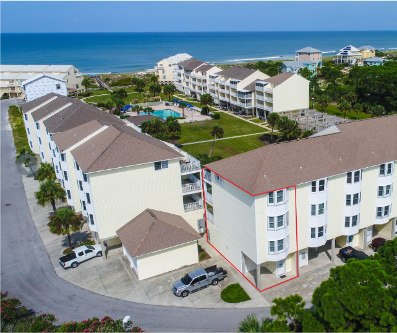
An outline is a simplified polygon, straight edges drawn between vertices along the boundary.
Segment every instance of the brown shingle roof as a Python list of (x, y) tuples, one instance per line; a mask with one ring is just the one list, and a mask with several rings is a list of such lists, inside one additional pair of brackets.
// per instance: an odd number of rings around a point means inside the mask
[(126, 248), (131, 257), (135, 257), (158, 251), (197, 240), (202, 237), (180, 216), (151, 209), (147, 209), (116, 231), (121, 241)]
[(143, 115), (141, 116), (137, 116), (129, 117), (125, 118), (125, 120), (134, 124), (137, 126), (139, 126), (144, 122), (150, 120), (152, 120), (152, 118), (157, 119), (158, 119), (164, 123), (165, 123), (165, 119), (162, 118), (154, 115)]
[(184, 70), (191, 70), (191, 71), (195, 69), (204, 63), (205, 62), (203, 62), (199, 60), (195, 61), (192, 61), (184, 67)]
[(77, 143), (98, 130), (104, 126), (104, 125), (97, 120), (94, 120), (89, 122), (58, 134), (53, 134), (52, 138), (59, 149), (63, 151), (71, 147)]
[(205, 64), (201, 66), (196, 69), (196, 71), (201, 72), (205, 72), (214, 67), (213, 65)]
[(243, 80), (248, 77), (256, 71), (256, 70), (238, 66), (234, 66), (226, 69), (222, 71), (215, 73), (220, 76), (224, 76), (228, 78), (239, 80)]
[(25, 103), (22, 105), (22, 109), (23, 113), (25, 113), (36, 107), (50, 99), (54, 97), (55, 96), (61, 96), (54, 93), (50, 93), (48, 94), (43, 96), (29, 102)]
[(242, 89), (247, 90), (253, 91), (255, 90), (255, 86), (256, 82), (260, 81), (264, 81), (262, 80), (258, 79), (254, 81), (249, 84), (244, 88)]
[(190, 58), (188, 59), (178, 63), (178, 66), (182, 66), (183, 67), (189, 65), (189, 64), (198, 62), (203, 63), (203, 61), (193, 58)]
[(84, 173), (94, 172), (128, 166), (146, 163), (183, 157), (183, 156), (164, 143), (148, 135), (139, 133), (131, 127), (124, 124), (120, 126), (116, 125), (112, 125), (92, 138), (71, 151), (72, 154)]
[(68, 104), (67, 97), (58, 95), (57, 98), (50, 102), (39, 108), (31, 114), (35, 122), (36, 122), (51, 114), (53, 112)]
[(298, 75), (297, 74), (286, 72), (279, 74), (264, 80), (263, 81), (276, 84), (280, 84), (282, 83), (294, 75)]
[(208, 164), (208, 168), (212, 170), (251, 194), (255, 195), (331, 176), (392, 161), (397, 159), (397, 114), (383, 117), (338, 124), (339, 133), (268, 145), (248, 152)]

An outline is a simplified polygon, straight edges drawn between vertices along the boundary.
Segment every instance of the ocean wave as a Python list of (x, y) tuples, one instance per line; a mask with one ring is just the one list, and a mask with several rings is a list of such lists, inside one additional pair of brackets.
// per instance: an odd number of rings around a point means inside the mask
[(397, 49), (397, 48), (388, 48), (391, 49)]
[(226, 60), (226, 62), (231, 62), (244, 61), (257, 60), (268, 59), (272, 59), (281, 58), (281, 56), (277, 56), (273, 57), (265, 57), (259, 58), (261, 57), (255, 58), (239, 59), (230, 60)]
[(328, 53), (332, 53), (337, 52), (335, 50), (333, 51), (327, 51), (321, 52), (324, 54)]

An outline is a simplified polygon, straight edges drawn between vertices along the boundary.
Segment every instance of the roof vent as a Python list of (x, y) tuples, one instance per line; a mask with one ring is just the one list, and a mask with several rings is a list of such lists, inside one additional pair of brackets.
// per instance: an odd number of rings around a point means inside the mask
[(302, 169), (302, 166), (300, 166), (300, 169)]
[(373, 149), (372, 152), (373, 153), (374, 153)]
[(266, 177), (266, 174), (263, 174), (264, 177)]

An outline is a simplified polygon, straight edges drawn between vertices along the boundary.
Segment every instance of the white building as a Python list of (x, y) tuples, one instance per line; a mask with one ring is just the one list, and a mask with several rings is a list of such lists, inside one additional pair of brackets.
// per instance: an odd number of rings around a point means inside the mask
[(25, 93), (25, 98), (27, 102), (29, 102), (53, 92), (60, 95), (67, 96), (67, 92), (66, 81), (52, 76), (48, 74), (39, 74), (27, 80), (22, 82), (23, 89)]
[(333, 134), (317, 135), (310, 138), (270, 145), (209, 164), (204, 168), (206, 218), (207, 234), (211, 244), (260, 289), (282, 282), (278, 276), (294, 277), (302, 266), (311, 267), (311, 261), (325, 251), (329, 253), (331, 260), (335, 260), (338, 249), (349, 245), (365, 249), (374, 237), (383, 237), (389, 239), (397, 236), (397, 192), (393, 189), (397, 182), (397, 140), (389, 140), (396, 135), (397, 115), (383, 117), (341, 124)]
[(24, 98), (24, 91), (22, 87), (24, 81), (28, 80), (39, 74), (48, 74), (57, 79), (65, 80), (67, 88), (80, 91), (85, 89), (81, 84), (83, 77), (79, 70), (72, 65), (1, 65), (0, 75), (1, 95), (6, 94), (11, 98), (17, 97), (20, 98)]
[(154, 68), (155, 73), (158, 77), (159, 81), (159, 83), (166, 83), (171, 84), (173, 81), (173, 73), (174, 65), (191, 58), (193, 57), (186, 53), (180, 53), (182, 54), (177, 54), (168, 58), (166, 58), (158, 62)]
[(355, 64), (360, 61), (361, 57), (362, 59), (362, 54), (359, 49), (358, 49), (351, 45), (349, 45), (340, 50), (340, 52), (334, 57), (334, 62), (342, 64), (344, 63), (351, 64)]

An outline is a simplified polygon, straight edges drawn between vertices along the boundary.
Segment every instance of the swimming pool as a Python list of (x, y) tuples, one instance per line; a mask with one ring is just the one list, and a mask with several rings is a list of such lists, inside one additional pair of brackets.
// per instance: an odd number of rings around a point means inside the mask
[[(163, 118), (164, 119), (171, 116), (176, 117), (181, 117), (181, 115), (179, 113), (169, 109), (164, 109), (166, 110), (156, 110), (150, 114), (153, 115)], [(141, 113), (147, 115), (147, 113), (143, 112)]]

